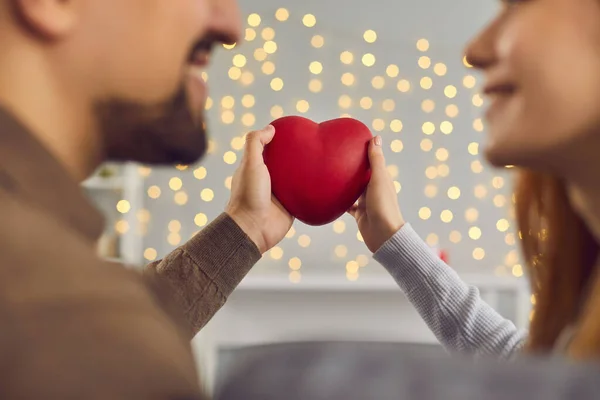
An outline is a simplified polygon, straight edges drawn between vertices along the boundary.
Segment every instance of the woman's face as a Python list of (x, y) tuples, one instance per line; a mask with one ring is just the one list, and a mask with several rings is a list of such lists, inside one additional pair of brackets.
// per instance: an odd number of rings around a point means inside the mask
[(490, 104), (486, 114), (488, 137), (486, 156), (491, 163), (498, 166), (511, 164), (564, 174), (586, 163), (593, 162), (600, 167), (600, 0), (534, 0), (508, 1), (503, 2), (501, 13), (467, 47), (467, 57), (470, 63), (485, 74), (485, 93)]

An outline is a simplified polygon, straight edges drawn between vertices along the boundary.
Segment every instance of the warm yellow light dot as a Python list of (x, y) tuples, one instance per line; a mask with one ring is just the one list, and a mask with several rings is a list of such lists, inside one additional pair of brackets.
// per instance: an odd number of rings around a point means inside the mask
[(337, 257), (342, 258), (347, 256), (348, 250), (346, 246), (342, 245), (339, 245), (335, 247), (334, 252)]
[(420, 147), (422, 151), (428, 152), (432, 150), (433, 146), (433, 142), (429, 139), (423, 139), (420, 144)]
[(230, 50), (236, 47), (236, 43), (232, 43), (234, 44), (223, 44), (223, 46), (225, 49)]
[(215, 140), (209, 139), (207, 151), (208, 154), (214, 154), (216, 150), (217, 146), (217, 144)]
[(325, 42), (323, 37), (320, 35), (316, 35), (312, 37), (311, 41), (311, 45), (316, 48), (320, 48), (323, 47)]
[(151, 218), (150, 212), (146, 209), (142, 209), (138, 211), (136, 215), (138, 220), (141, 222), (149, 222)]
[(240, 150), (244, 147), (245, 141), (246, 140), (242, 137), (234, 137), (231, 141), (231, 147), (235, 150)]
[(302, 265), (301, 261), (299, 258), (295, 257), (293, 258), (291, 258), (288, 263), (290, 269), (294, 271), (296, 271), (300, 269)]
[(446, 177), (449, 175), (450, 171), (449, 166), (446, 164), (442, 164), (437, 167), (437, 171), (438, 175), (442, 177)]
[(161, 191), (159, 187), (157, 186), (150, 186), (148, 190), (148, 196), (153, 199), (156, 199), (160, 197), (161, 193)]
[(425, 195), (429, 198), (434, 198), (437, 194), (438, 190), (436, 186), (434, 185), (429, 184), (428, 186), (427, 184), (424, 190)]
[(270, 111), (270, 114), (272, 118), (277, 119), (282, 117), (284, 113), (283, 107), (275, 105), (277, 106), (273, 106)]
[(348, 51), (345, 51), (341, 53), (340, 57), (340, 61), (345, 64), (349, 64), (348, 65), (353, 63), (354, 57), (352, 53)]
[(246, 28), (245, 31), (245, 41), (249, 42), (250, 41), (254, 40), (256, 37), (256, 32), (254, 29), (250, 28)]
[(317, 61), (314, 61), (310, 63), (309, 68), (310, 72), (316, 75), (320, 74), (323, 70), (323, 67), (321, 63)]
[(333, 225), (333, 228), (334, 232), (340, 234), (344, 232), (346, 228), (346, 226), (345, 222), (341, 220), (337, 220)]
[(475, 142), (471, 142), (468, 146), (468, 150), (469, 154), (474, 155), (478, 155), (479, 151), (479, 144)]
[(471, 162), (471, 169), (474, 173), (478, 174), (482, 172), (484, 168), (482, 164), (479, 160), (474, 160), (476, 161)]
[(355, 82), (355, 78), (353, 74), (351, 73), (344, 73), (341, 78), (341, 81), (344, 85), (348, 86), (352, 86)]
[(466, 56), (464, 56), (463, 59), (463, 65), (467, 67), (468, 68), (472, 68), (472, 66), (468, 61)]
[(499, 189), (503, 187), (504, 185), (504, 179), (501, 177), (497, 176), (492, 179), (492, 184), (494, 188)]
[(292, 238), (295, 234), (296, 232), (294, 227), (291, 227), (289, 231), (287, 233), (285, 237), (288, 238)]
[(433, 111), (435, 108), (435, 103), (434, 101), (430, 99), (426, 99), (421, 103), (421, 107), (424, 112), (429, 113), (433, 112)]
[(205, 226), (208, 222), (208, 220), (207, 216), (203, 213), (199, 213), (195, 215), (194, 222), (197, 226), (201, 227)]
[(250, 108), (254, 106), (255, 104), (255, 99), (253, 95), (247, 94), (242, 97), (242, 105), (247, 108)]
[(181, 179), (177, 177), (172, 177), (169, 182), (169, 186), (173, 191), (177, 191), (181, 189), (183, 184), (182, 180)]
[(310, 237), (306, 235), (300, 235), (298, 239), (298, 244), (302, 247), (307, 247), (310, 245), (311, 241)]
[(275, 71), (276, 69), (275, 64), (269, 61), (267, 61), (262, 65), (261, 70), (265, 75), (272, 75)]
[(343, 95), (339, 97), (338, 103), (339, 107), (343, 109), (347, 109), (351, 107), (352, 105), (352, 99), (347, 95)]
[(143, 177), (147, 177), (150, 176), (151, 172), (151, 168), (142, 166), (143, 167), (138, 167), (138, 171), (139, 175)]
[(513, 276), (518, 277), (524, 276), (523, 275), (523, 269), (521, 265), (519, 264), (517, 264), (512, 267), (512, 272)]
[(356, 259), (356, 261), (361, 268), (367, 266), (369, 262), (369, 258), (365, 255), (358, 255)]
[(303, 24), (307, 27), (314, 27), (316, 24), (316, 19), (314, 15), (310, 14), (306, 14), (303, 18)]
[(268, 41), (264, 43), (263, 47), (264, 51), (268, 54), (274, 54), (277, 50), (277, 44), (273, 41)]
[(289, 278), (290, 282), (295, 284), (300, 282), (301, 280), (301, 273), (298, 271), (291, 271), (289, 275)]
[(473, 129), (479, 132), (481, 132), (484, 130), (484, 126), (482, 120), (480, 119), (475, 119), (473, 123)]
[(439, 161), (445, 161), (448, 159), (449, 155), (449, 154), (448, 150), (444, 148), (441, 148), (435, 151), (437, 152), (435, 153), (436, 157)]
[(477, 94), (473, 96), (472, 101), (473, 105), (477, 107), (481, 107), (482, 106), (484, 102), (483, 103), (483, 98), (478, 94)]
[(473, 222), (477, 221), (479, 214), (477, 210), (473, 208), (470, 208), (466, 210), (465, 214), (465, 218), (467, 222), (473, 223)]
[(422, 207), (421, 209), (420, 207), (419, 214), (418, 212), (420, 218), (424, 220), (428, 220), (431, 216), (431, 210), (427, 207)]
[(213, 200), (214, 198), (214, 193), (211, 189), (207, 188), (206, 188), (201, 191), (201, 199), (204, 201), (209, 202)]
[(422, 126), (422, 132), (427, 135), (432, 135), (435, 131), (435, 125), (431, 122), (425, 122)]
[(168, 236), (168, 243), (173, 246), (176, 246), (180, 244), (181, 242), (181, 236), (177, 233), (170, 233)]
[(386, 167), (386, 168), (389, 174), (392, 178), (396, 178), (398, 176), (399, 172), (398, 166), (396, 165), (391, 164)]
[(321, 91), (322, 89), (322, 82), (318, 79), (311, 79), (311, 80), (309, 83), (309, 90), (314, 93), (317, 93)]
[(456, 97), (457, 93), (457, 89), (456, 87), (452, 85), (445, 86), (444, 93), (448, 98), (452, 98)]
[(231, 190), (232, 184), (232, 177), (230, 176), (226, 178), (224, 182), (224, 186), (228, 189)]
[(272, 78), (270, 85), (273, 91), (279, 91), (283, 89), (284, 84), (282, 79), (280, 78), (274, 78), (273, 80)]
[(424, 39), (419, 39), (417, 42), (416, 46), (418, 50), (424, 52), (428, 50), (429, 48), (429, 44), (428, 40)]
[(149, 261), (152, 261), (156, 260), (157, 256), (157, 251), (153, 248), (146, 248), (144, 252), (144, 258)]
[(487, 190), (483, 185), (479, 185), (475, 187), (474, 191), (475, 197), (482, 199), (483, 198), (487, 195)]
[(275, 37), (275, 30), (269, 27), (265, 27), (267, 28), (264, 28), (261, 35), (263, 39), (269, 41), (269, 40), (273, 40)]
[(277, 20), (282, 22), (286, 21), (289, 17), (289, 12), (287, 9), (283, 8), (280, 8), (276, 11), (275, 16)]
[(374, 119), (372, 125), (373, 129), (376, 131), (383, 131), (385, 128), (385, 122), (381, 119)]
[(459, 115), (459, 110), (457, 106), (453, 104), (451, 104), (447, 106), (445, 110), (446, 114), (449, 118), (454, 118)]
[(473, 258), (476, 260), (482, 260), (485, 256), (485, 251), (481, 248), (476, 248), (473, 252)]
[(250, 71), (246, 71), (244, 72), (243, 72), (241, 77), (240, 82), (245, 86), (251, 85), (254, 81), (254, 76)]
[(351, 273), (347, 272), (346, 275), (347, 280), (352, 282), (357, 281), (359, 277), (359, 273), (358, 272), (354, 273)]
[(241, 54), (238, 54), (233, 57), (233, 65), (239, 68), (241, 68), (245, 66), (247, 62), (246, 58), (245, 56)]
[(443, 210), (440, 215), (440, 220), (441, 218), (442, 222), (447, 223), (451, 222), (453, 219), (453, 213), (449, 210)]
[(268, 56), (268, 55), (264, 49), (264, 48), (260, 47), (262, 48), (257, 48), (254, 52), (254, 58), (258, 61), (265, 61)]
[(395, 181), (393, 182), (395, 190), (397, 194), (400, 193), (402, 187), (400, 183), (397, 181)]
[(506, 199), (505, 196), (501, 195), (495, 195), (493, 201), (495, 206), (501, 208), (499, 207), (504, 207), (506, 203)]
[(474, 240), (477, 240), (481, 238), (482, 233), (480, 228), (476, 227), (471, 227), (469, 230), (469, 237)]
[(371, 30), (367, 30), (363, 35), (364, 40), (368, 43), (374, 43), (377, 39), (377, 35), (375, 31)]
[(270, 254), (271, 258), (275, 260), (280, 260), (283, 256), (284, 253), (282, 248), (276, 246), (271, 249)]
[(247, 113), (242, 116), (242, 124), (247, 127), (252, 127), (255, 123), (255, 118), (254, 114), (250, 113)]
[(453, 125), (451, 122), (447, 121), (443, 121), (440, 125), (440, 131), (445, 134), (449, 134), (453, 132)]
[(253, 13), (249, 15), (247, 21), (249, 26), (255, 27), (259, 26), (261, 22), (261, 18), (258, 14), (254, 13)]
[(434, 246), (438, 244), (439, 240), (438, 234), (432, 233), (426, 237), (426, 241), (430, 246)]
[(403, 144), (401, 140), (393, 140), (390, 145), (391, 150), (395, 153), (398, 153), (402, 151), (403, 149)]
[(386, 68), (386, 73), (389, 77), (394, 78), (398, 76), (399, 74), (399, 67), (393, 63)]
[(363, 242), (364, 242), (364, 239), (361, 233), (359, 232), (361, 231), (357, 232), (356, 236), (358, 241)]
[(297, 102), (296, 107), (297, 111), (301, 113), (305, 113), (309, 110), (310, 106), (308, 102), (305, 100), (301, 100)]
[(429, 57), (425, 56), (421, 56), (418, 61), (418, 64), (420, 68), (425, 69), (429, 68), (431, 65), (431, 60)]
[(171, 232), (178, 232), (180, 231), (182, 226), (180, 221), (177, 220), (173, 220), (169, 222), (168, 226), (168, 230)]
[(431, 78), (429, 77), (423, 77), (420, 81), (420, 85), (422, 89), (428, 90), (432, 88), (433, 82)]
[(441, 63), (436, 63), (434, 67), (434, 73), (439, 76), (443, 76), (446, 75), (447, 71), (447, 67), (445, 64)]
[(455, 200), (459, 198), (461, 193), (459, 188), (454, 186), (448, 189), (447, 194), (450, 199)]
[(390, 122), (390, 128), (393, 132), (397, 133), (402, 131), (403, 127), (403, 124), (400, 120), (396, 119), (395, 119)]
[(357, 273), (359, 268), (359, 266), (357, 262), (355, 261), (348, 261), (346, 265), (346, 271), (351, 274)]
[(364, 54), (362, 58), (362, 62), (365, 66), (370, 67), (371, 67), (375, 64), (376, 60), (375, 56), (373, 54), (369, 53), (365, 54)]
[(221, 119), (224, 124), (231, 124), (233, 123), (235, 119), (235, 115), (233, 111), (229, 110), (224, 110), (221, 115)]
[(223, 157), (224, 162), (230, 165), (234, 164), (237, 160), (237, 156), (234, 152), (230, 151), (229, 151), (225, 153)]
[(449, 240), (453, 243), (459, 243), (462, 239), (462, 235), (457, 231), (452, 231), (449, 236)]
[(395, 108), (395, 104), (394, 100), (390, 99), (387, 99), (383, 101), (382, 105), (382, 109), (387, 112), (392, 112)]
[(230, 109), (234, 107), (235, 103), (235, 99), (231, 96), (224, 96), (221, 101), (221, 105), (223, 108)]
[(360, 104), (361, 108), (365, 109), (366, 110), (370, 109), (372, 107), (373, 103), (372, 99), (369, 97), (363, 97), (362, 99), (361, 97)]
[(497, 222), (496, 226), (499, 232), (505, 232), (509, 229), (510, 225), (509, 222), (505, 219), (501, 219)]
[(176, 167), (175, 168), (180, 171), (184, 171), (188, 169), (189, 166), (185, 165), (176, 165)]
[(463, 85), (467, 88), (473, 88), (476, 84), (476, 79), (475, 77), (471, 75), (468, 75), (463, 78)]
[(404, 80), (400, 80), (397, 85), (397, 89), (401, 92), (405, 93), (409, 91), (411, 86), (409, 81), (402, 79)]
[(127, 233), (129, 230), (129, 224), (127, 221), (123, 220), (120, 220), (115, 223), (115, 230), (117, 233), (122, 235), (123, 234)]
[(175, 193), (174, 200), (177, 205), (185, 205), (188, 201), (188, 194), (182, 191), (178, 191), (180, 192)]

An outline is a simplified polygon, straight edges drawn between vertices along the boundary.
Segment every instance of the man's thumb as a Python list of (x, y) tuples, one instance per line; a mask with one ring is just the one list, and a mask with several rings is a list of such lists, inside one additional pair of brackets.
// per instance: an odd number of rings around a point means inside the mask
[(378, 173), (386, 169), (385, 160), (382, 147), (382, 140), (381, 136), (376, 136), (370, 141), (368, 151), (368, 155), (370, 166), (372, 173)]

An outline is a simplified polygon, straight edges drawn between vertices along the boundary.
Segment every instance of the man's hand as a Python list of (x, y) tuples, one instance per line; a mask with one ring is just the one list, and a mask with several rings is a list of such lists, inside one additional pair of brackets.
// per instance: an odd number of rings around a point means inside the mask
[(398, 203), (396, 191), (391, 177), (387, 171), (382, 148), (382, 137), (376, 136), (369, 144), (368, 155), (372, 174), (371, 179), (364, 194), (360, 198), (357, 203), (348, 211), (356, 219), (359, 230), (367, 246), (371, 252), (375, 252), (403, 226), (404, 222)]
[(226, 208), (227, 213), (253, 241), (263, 254), (282, 240), (291, 227), (294, 219), (272, 195), (270, 175), (263, 159), (263, 148), (274, 138), (275, 128), (270, 125), (263, 130), (252, 132), (247, 135), (244, 155), (240, 164), (233, 177), (231, 195), (229, 202)]

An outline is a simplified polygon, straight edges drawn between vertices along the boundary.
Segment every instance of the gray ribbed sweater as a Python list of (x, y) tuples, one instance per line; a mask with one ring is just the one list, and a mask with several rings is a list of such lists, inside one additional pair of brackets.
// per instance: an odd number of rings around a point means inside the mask
[(481, 299), (478, 289), (463, 282), (454, 270), (444, 263), (418, 235), (408, 223), (374, 254), (374, 258), (387, 269), (443, 346), (449, 351), (482, 356), (493, 356), (506, 359), (511, 358), (519, 351), (526, 339), (526, 332), (517, 329), (513, 323), (503, 317)]

